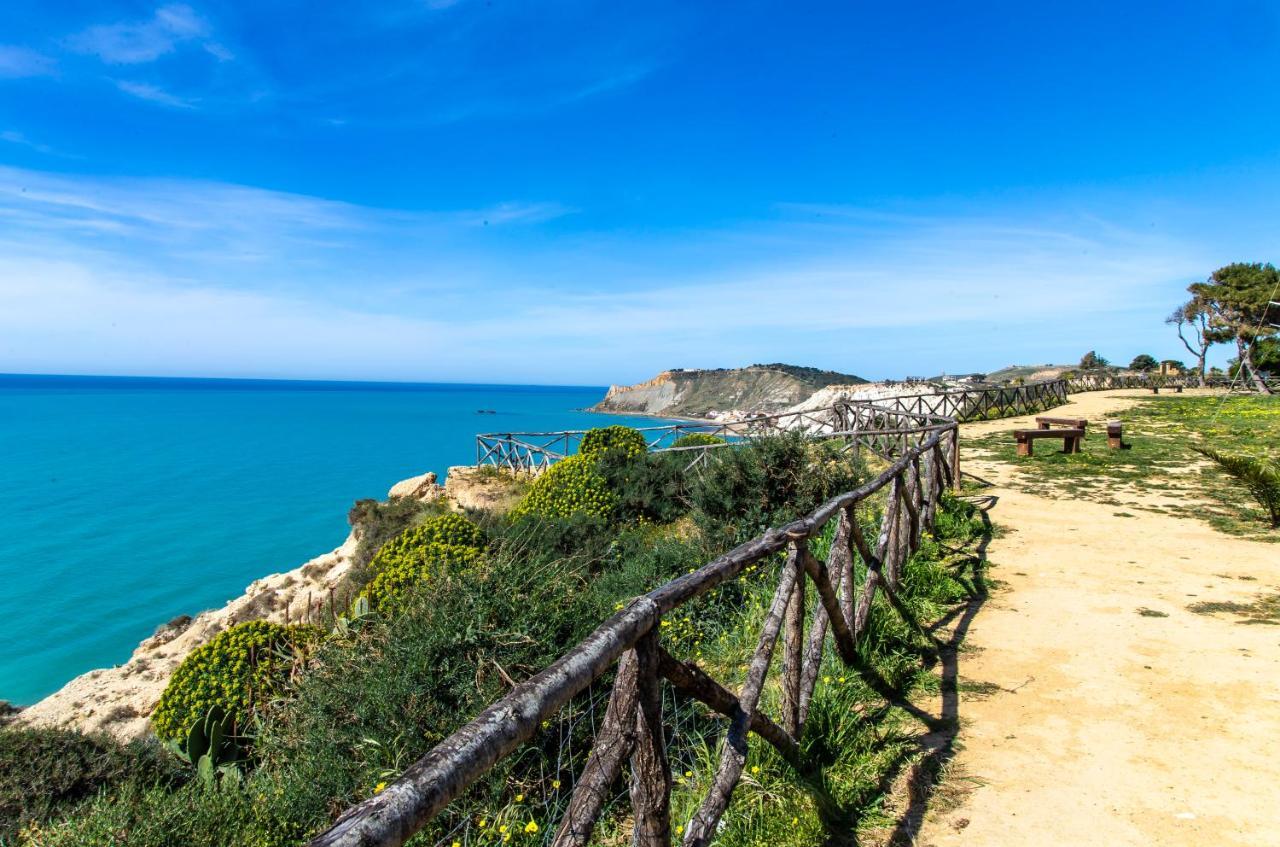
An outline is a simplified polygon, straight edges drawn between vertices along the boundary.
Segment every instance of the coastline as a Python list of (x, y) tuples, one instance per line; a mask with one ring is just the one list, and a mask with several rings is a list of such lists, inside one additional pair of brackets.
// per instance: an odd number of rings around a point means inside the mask
[(232, 625), (251, 620), (265, 620), (277, 623), (302, 620), (313, 598), (328, 597), (329, 591), (340, 592), (350, 576), (358, 540), (354, 529), (340, 546), (289, 571), (263, 577), (249, 584), (242, 594), (219, 608), (204, 611), (185, 621), (181, 617), (159, 627), (155, 634), (142, 641), (123, 665), (92, 670), (71, 679), (62, 688), (22, 710), (13, 719), (13, 725), (75, 729), (89, 734), (104, 733), (123, 741), (137, 740), (150, 732), (149, 717), (175, 669), (187, 655)]
[[(150, 733), (149, 717), (177, 666), (192, 652), (229, 627), (249, 620), (264, 620), (279, 624), (329, 620), (331, 595), (342, 596), (353, 573), (360, 534), (354, 527), (341, 545), (292, 569), (252, 581), (241, 594), (218, 608), (207, 610), (189, 618), (183, 616), (160, 626), (153, 635), (141, 641), (125, 664), (91, 670), (71, 679), (58, 690), (12, 716), (12, 725), (73, 729), (89, 734), (103, 733), (125, 742), (143, 738)], [(412, 498), (426, 501), (442, 499), (455, 511), (509, 507), (510, 485), (476, 473), (475, 465), (449, 466), (444, 486), (437, 484), (437, 473), (428, 472), (401, 480), (390, 487), (386, 498)]]

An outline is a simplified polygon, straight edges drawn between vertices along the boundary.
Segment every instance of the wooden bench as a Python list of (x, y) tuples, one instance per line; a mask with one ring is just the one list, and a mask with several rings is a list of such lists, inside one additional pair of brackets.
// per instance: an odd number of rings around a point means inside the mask
[(1123, 449), (1127, 447), (1123, 441), (1123, 435), (1122, 422), (1118, 420), (1108, 420), (1107, 426), (1108, 447), (1112, 449)]
[(1035, 420), (1040, 430), (1050, 429), (1054, 425), (1075, 429), (1085, 430), (1087, 427), (1087, 420), (1079, 418), (1066, 418), (1042, 416), (1037, 416)]
[(1033, 440), (1041, 438), (1059, 438), (1063, 440), (1063, 453), (1080, 453), (1080, 443), (1086, 434), (1083, 428), (1072, 428), (1070, 429), (1040, 429), (1016, 430), (1014, 433), (1017, 444), (1017, 456), (1033, 456)]

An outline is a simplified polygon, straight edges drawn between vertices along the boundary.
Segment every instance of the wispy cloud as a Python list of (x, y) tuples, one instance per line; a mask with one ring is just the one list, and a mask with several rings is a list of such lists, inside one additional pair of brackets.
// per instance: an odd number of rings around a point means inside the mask
[(82, 157), (60, 151), (49, 145), (29, 139), (24, 133), (14, 130), (0, 131), (0, 141), (29, 148), (41, 154), (69, 158), (82, 158)]
[(112, 80), (120, 91), (136, 98), (161, 105), (175, 108), (190, 109), (195, 108), (196, 104), (193, 100), (177, 96), (157, 86), (151, 84), (125, 80)]
[(128, 21), (90, 27), (68, 38), (66, 43), (74, 51), (96, 56), (104, 62), (111, 64), (135, 64), (151, 62), (171, 53), (181, 44), (188, 42), (199, 42), (212, 54), (220, 59), (230, 59), (230, 53), (222, 46), (207, 39), (211, 34), (211, 26), (189, 6), (184, 4), (169, 4), (158, 8), (151, 18), (140, 21)]
[(0, 79), (17, 79), (52, 75), (56, 69), (56, 61), (52, 58), (29, 48), (13, 45), (0, 45)]
[[(1054, 343), (1096, 345), (1118, 336), (1114, 324), (1146, 310), (1155, 336), (1167, 303), (1214, 258), (1192, 240), (1044, 208), (1005, 215), (912, 215), (890, 229), (871, 214), (827, 215), (840, 223), (812, 223), (802, 214), (670, 234), (593, 231), (544, 225), (572, 211), (554, 203), (500, 203), (484, 209), (419, 211), (389, 210), (223, 183), (71, 177), (0, 168), (0, 317), (1, 332), (24, 357), (43, 350), (45, 369), (84, 367), (141, 373), (163, 360), (186, 372), (323, 376), (554, 381), (618, 381), (671, 365), (728, 365), (783, 358), (899, 377), (906, 370), (993, 367), (1027, 349), (1037, 361), (1055, 356)], [(0, 368), (34, 368), (30, 361), (0, 351)]]

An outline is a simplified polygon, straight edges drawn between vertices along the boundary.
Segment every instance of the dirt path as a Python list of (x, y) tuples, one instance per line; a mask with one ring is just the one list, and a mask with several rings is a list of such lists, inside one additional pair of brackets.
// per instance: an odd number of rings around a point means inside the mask
[[(995, 589), (971, 624), (959, 659), (958, 740), (914, 843), (922, 845), (1019, 845), (1280, 844), (1280, 625), (1247, 621), (1246, 607), (1280, 591), (1280, 549), (1220, 534), (1199, 521), (1144, 512), (1120, 518), (1112, 506), (1029, 495), (1008, 486), (1009, 473), (996, 462), (971, 462), (967, 469), (996, 483), (986, 492), (998, 498), (989, 514), (1003, 531), (988, 548)], [(1131, 391), (1081, 395), (1062, 412), (1094, 418), (1121, 409)], [(1024, 425), (1008, 420), (966, 426), (969, 434)], [(1241, 605), (1214, 612), (1193, 609), (1205, 602)]]

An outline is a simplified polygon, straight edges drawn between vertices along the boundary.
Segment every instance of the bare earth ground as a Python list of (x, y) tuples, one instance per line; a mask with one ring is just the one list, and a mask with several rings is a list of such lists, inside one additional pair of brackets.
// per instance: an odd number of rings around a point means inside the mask
[[(964, 469), (995, 484), (984, 492), (998, 498), (990, 513), (1001, 532), (987, 550), (996, 587), (971, 624), (959, 658), (958, 739), (919, 832), (899, 834), (919, 845), (1162, 844), (1280, 845), (1280, 626), (1239, 611), (1192, 612), (1195, 603), (1228, 601), (1249, 605), (1280, 590), (1280, 553), (1275, 546), (1225, 535), (1196, 520), (1143, 511), (1117, 517), (1114, 506), (1030, 495), (1010, 486), (1012, 472), (1004, 462), (970, 460)], [(1099, 420), (1131, 403), (1123, 391), (1079, 395), (1059, 412)], [(966, 435), (1035, 425), (1027, 418), (967, 425)]]

